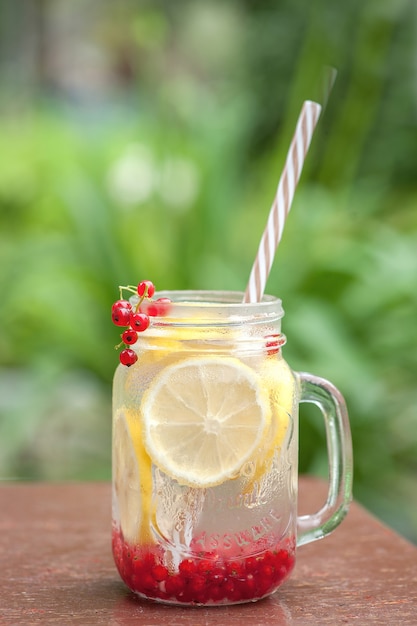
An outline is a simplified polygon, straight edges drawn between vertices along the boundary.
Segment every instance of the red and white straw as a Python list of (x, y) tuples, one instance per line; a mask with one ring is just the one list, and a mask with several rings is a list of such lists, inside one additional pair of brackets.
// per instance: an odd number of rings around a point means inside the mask
[(284, 225), (292, 203), (296, 187), (299, 180), (306, 155), (321, 112), (321, 106), (315, 102), (305, 101), (302, 108), (288, 153), (285, 164), (267, 222), (251, 272), (244, 298), (244, 302), (259, 302), (262, 298), (273, 261), (275, 253), (282, 236)]

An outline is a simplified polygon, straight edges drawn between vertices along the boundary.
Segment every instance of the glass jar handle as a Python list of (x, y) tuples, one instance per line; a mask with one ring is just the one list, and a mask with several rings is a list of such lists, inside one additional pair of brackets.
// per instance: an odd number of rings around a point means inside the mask
[(326, 503), (316, 514), (298, 516), (297, 520), (298, 532), (297, 545), (299, 546), (321, 538), (332, 532), (343, 520), (348, 510), (352, 495), (353, 464), (352, 457), (352, 445), (349, 421), (345, 401), (340, 392), (328, 381), (310, 374), (302, 372), (297, 374), (300, 382), (300, 403), (313, 403), (319, 408), (324, 418), (326, 430), (328, 454), (329, 474), (329, 488)]

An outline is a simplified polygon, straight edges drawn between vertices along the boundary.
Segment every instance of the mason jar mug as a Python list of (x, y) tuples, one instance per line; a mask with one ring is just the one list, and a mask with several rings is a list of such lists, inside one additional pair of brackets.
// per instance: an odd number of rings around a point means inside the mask
[[(289, 576), (295, 564), (296, 547), (329, 534), (344, 518), (351, 498), (352, 456), (349, 424), (344, 399), (331, 383), (310, 374), (293, 372), (281, 354), (286, 339), (281, 331), (282, 307), (280, 299), (265, 295), (260, 303), (244, 304), (242, 292), (174, 291), (157, 294), (171, 300), (163, 315), (153, 316), (151, 324), (133, 347), (139, 358), (130, 368), (120, 364), (115, 372), (113, 392), (113, 554), (120, 576), (129, 588), (141, 597), (167, 603), (187, 605), (220, 605), (254, 601), (273, 593)], [(323, 509), (311, 515), (297, 516), (298, 467), (298, 407), (303, 401), (318, 405), (326, 425), (329, 466), (328, 497)], [(146, 301), (141, 305), (146, 313)]]

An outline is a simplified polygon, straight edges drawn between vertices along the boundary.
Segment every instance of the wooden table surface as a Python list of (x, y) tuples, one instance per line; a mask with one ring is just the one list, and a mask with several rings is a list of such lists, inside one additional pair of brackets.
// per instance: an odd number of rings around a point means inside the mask
[[(151, 626), (171, 625), (210, 626), (256, 625), (293, 626), (357, 624), (361, 626), (380, 624), (386, 626), (417, 625), (417, 548), (384, 526), (357, 504), (353, 504), (347, 518), (331, 536), (298, 549), (296, 568), (291, 578), (273, 595), (259, 603), (218, 608), (202, 607), (190, 608), (159, 605), (137, 599), (120, 581), (112, 560), (110, 548), (110, 486), (105, 483), (52, 484), (47, 483), (3, 483), (0, 488), (0, 626), (42, 624), (128, 626), (132, 624)], [(321, 481), (304, 477), (300, 481), (300, 512), (312, 512), (323, 499), (326, 489)]]

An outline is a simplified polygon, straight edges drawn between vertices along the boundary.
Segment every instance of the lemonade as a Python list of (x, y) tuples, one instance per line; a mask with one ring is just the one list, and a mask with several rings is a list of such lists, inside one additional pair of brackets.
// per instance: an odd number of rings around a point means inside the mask
[(135, 593), (166, 602), (212, 604), (240, 602), (260, 598), (277, 588), (288, 575), (294, 563), (296, 513), (293, 505), (296, 489), (290, 468), (297, 466), (297, 432), (293, 414), (298, 402), (296, 380), (281, 354), (280, 308), (249, 323), (246, 315), (224, 318), (224, 306), (206, 305), (204, 309), (192, 302), (179, 304), (169, 316), (154, 322), (133, 347), (139, 358), (131, 367), (119, 366), (114, 380), (113, 453), (113, 547), (116, 563), (123, 580)]

